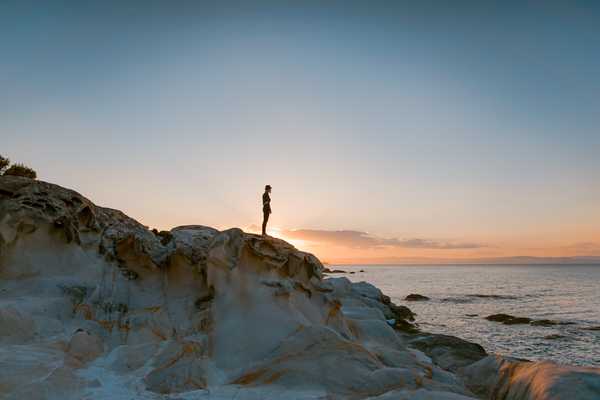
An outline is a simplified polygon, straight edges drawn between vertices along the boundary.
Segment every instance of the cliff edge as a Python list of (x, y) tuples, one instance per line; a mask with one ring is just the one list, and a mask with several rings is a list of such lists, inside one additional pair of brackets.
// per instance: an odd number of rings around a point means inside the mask
[(450, 336), (430, 334), (417, 330), (410, 309), (396, 305), (378, 289), (367, 283), (352, 283), (344, 278), (324, 278), (322, 265), (317, 258), (281, 240), (244, 233), (239, 228), (222, 231), (199, 225), (184, 226), (161, 232), (152, 231), (119, 211), (101, 207), (75, 192), (52, 184), (25, 178), (4, 176), (0, 178), (0, 399), (436, 399), (600, 399), (600, 370), (508, 359), (486, 354), (481, 346)]

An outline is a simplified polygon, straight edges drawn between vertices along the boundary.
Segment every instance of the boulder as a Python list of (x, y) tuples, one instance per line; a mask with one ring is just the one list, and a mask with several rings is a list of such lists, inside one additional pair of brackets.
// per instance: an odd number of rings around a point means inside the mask
[(508, 314), (498, 313), (500, 314), (495, 314), (485, 317), (486, 320), (496, 322), (500, 322), (506, 325), (527, 324), (531, 323), (532, 319), (525, 317), (516, 317)]
[(487, 356), (486, 351), (480, 345), (452, 336), (437, 334), (426, 334), (419, 335), (408, 342), (409, 346), (416, 348), (432, 358), (432, 361), (444, 369), (455, 372), (459, 369), (478, 361)]
[(414, 321), (416, 314), (409, 309), (408, 307), (401, 305), (396, 305), (392, 303), (388, 305), (394, 316), (398, 318), (398, 319), (402, 319), (410, 321)]
[(406, 302), (407, 301), (426, 301), (431, 299), (429, 297), (418, 294), (410, 294), (405, 297)]

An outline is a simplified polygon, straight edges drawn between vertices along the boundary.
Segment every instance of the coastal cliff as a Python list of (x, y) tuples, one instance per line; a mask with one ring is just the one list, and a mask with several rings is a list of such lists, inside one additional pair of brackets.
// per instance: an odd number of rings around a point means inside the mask
[(430, 334), (419, 330), (408, 307), (395, 305), (383, 292), (366, 282), (352, 283), (345, 278), (325, 278), (320, 260), (279, 239), (248, 234), (236, 228), (222, 231), (199, 225), (181, 226), (168, 231), (152, 231), (119, 211), (97, 206), (76, 192), (55, 185), (26, 178), (2, 176), (0, 184), (0, 399), (436, 399), (600, 399), (600, 370), (510, 359), (487, 354), (481, 346), (450, 336)]

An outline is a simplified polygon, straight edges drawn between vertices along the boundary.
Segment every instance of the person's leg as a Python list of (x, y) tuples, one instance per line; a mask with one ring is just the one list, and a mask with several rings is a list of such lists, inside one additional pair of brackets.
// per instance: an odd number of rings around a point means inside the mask
[(263, 211), (263, 216), (262, 231), (262, 235), (266, 235), (266, 228), (270, 213), (268, 212)]

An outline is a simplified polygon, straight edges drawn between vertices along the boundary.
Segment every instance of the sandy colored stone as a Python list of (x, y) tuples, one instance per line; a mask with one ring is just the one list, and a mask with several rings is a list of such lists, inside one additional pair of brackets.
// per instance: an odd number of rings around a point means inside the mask
[(477, 393), (488, 397), (500, 392), (507, 399), (574, 399), (576, 394), (590, 399), (597, 395), (598, 370), (556, 366), (550, 363), (526, 363), (486, 357), (481, 346), (455, 338), (419, 332), (413, 322), (414, 314), (406, 307), (396, 305), (376, 287), (364, 282), (352, 283), (344, 277), (323, 279), (323, 267), (317, 258), (279, 239), (248, 234), (237, 228), (221, 231), (200, 225), (188, 225), (161, 232), (152, 230), (119, 211), (98, 206), (76, 192), (52, 184), (18, 177), (0, 177), (0, 370), (0, 398), (5, 399), (207, 399), (430, 399), (465, 400)]

